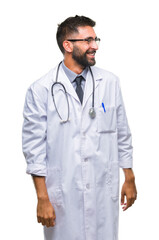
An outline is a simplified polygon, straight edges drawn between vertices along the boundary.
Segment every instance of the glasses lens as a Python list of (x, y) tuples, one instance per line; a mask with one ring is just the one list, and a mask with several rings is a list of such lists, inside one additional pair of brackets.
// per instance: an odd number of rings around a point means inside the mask
[(101, 38), (95, 38), (95, 41), (99, 47), (100, 39)]

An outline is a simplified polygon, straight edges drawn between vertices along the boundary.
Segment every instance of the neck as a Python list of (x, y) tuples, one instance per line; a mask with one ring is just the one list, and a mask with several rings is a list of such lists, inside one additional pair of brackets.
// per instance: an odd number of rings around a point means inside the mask
[(83, 73), (82, 72), (84, 69), (84, 67), (80, 65), (76, 62), (75, 61), (75, 60), (69, 57), (64, 57), (64, 63), (67, 68), (69, 68), (69, 69), (77, 74)]

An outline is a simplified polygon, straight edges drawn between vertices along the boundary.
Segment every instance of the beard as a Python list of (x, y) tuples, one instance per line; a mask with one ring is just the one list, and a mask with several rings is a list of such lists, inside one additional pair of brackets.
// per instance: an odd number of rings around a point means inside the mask
[(81, 66), (85, 68), (86, 67), (90, 66), (94, 66), (96, 62), (94, 58), (93, 58), (89, 60), (88, 61), (87, 54), (89, 53), (93, 53), (97, 52), (93, 50), (92, 51), (88, 50), (84, 53), (82, 53), (78, 47), (74, 46), (74, 48), (72, 54), (72, 58)]

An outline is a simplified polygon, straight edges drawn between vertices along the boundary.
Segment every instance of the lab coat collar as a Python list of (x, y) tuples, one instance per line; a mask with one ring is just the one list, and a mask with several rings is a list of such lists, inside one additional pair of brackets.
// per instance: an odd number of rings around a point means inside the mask
[[(58, 82), (61, 82), (65, 87), (68, 94), (69, 94), (81, 104), (76, 92), (72, 84), (66, 75), (62, 67), (60, 67), (59, 72), (58, 78)], [(90, 71), (88, 71), (86, 81), (84, 93), (82, 108), (83, 106), (83, 109), (87, 101), (92, 94), (93, 90), (93, 86), (92, 77)], [(95, 90), (98, 86), (101, 79), (102, 81), (102, 77), (98, 71), (99, 70), (95, 67), (91, 67), (94, 78), (95, 84)], [(55, 68), (54, 79), (56, 78), (57, 67)]]

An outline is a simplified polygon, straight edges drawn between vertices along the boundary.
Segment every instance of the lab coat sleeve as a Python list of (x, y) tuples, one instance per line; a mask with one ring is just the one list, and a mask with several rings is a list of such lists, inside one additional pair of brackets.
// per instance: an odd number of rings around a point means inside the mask
[(24, 119), (22, 135), (22, 143), (23, 151), (27, 164), (27, 168), (26, 173), (41, 176), (45, 176), (47, 175), (46, 166), (46, 120), (47, 122), (46, 108), (45, 104), (43, 101), (43, 96), (42, 94), (40, 98), (36, 91), (39, 88), (35, 89), (33, 85), (28, 89), (26, 96), (23, 113)]
[(117, 121), (118, 145), (118, 152), (119, 166), (122, 168), (132, 168), (132, 155), (133, 151), (132, 142), (132, 138), (126, 114), (123, 100), (121, 91), (119, 79), (117, 81), (116, 107)]

